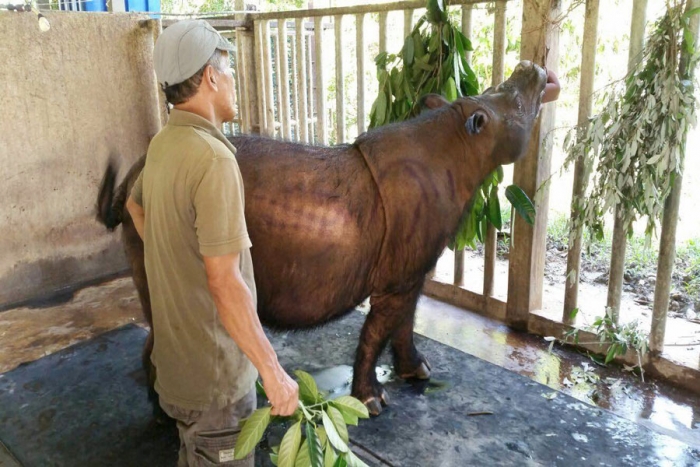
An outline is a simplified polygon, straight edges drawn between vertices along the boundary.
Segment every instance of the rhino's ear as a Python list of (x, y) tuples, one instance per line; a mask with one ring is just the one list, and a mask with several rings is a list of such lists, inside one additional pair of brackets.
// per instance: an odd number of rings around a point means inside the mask
[(421, 110), (432, 109), (436, 109), (446, 105), (451, 104), (441, 96), (437, 94), (427, 94), (419, 99), (419, 105)]
[(479, 134), (488, 122), (488, 117), (486, 113), (481, 110), (475, 110), (470, 116), (465, 123), (465, 127), (467, 131), (470, 135), (474, 135)]

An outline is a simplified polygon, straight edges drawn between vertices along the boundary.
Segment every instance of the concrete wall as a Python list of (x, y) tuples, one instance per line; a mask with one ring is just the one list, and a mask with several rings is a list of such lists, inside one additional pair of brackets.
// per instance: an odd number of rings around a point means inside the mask
[(146, 151), (149, 140), (160, 128), (157, 90), (152, 64), (153, 36), (158, 24), (145, 16), (124, 14), (59, 13), (47, 14), (51, 29), (40, 33), (36, 15), (29, 13), (1, 12), (0, 20), (0, 307), (51, 293), (124, 270), (127, 266), (117, 234), (110, 234), (94, 219), (97, 191), (110, 153), (122, 158), (122, 175), (134, 160)]

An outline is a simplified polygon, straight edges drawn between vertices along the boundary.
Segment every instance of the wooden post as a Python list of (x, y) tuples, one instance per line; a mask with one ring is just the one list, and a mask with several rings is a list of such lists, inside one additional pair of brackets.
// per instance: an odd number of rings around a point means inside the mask
[(343, 15), (338, 15), (334, 17), (335, 27), (335, 51), (336, 73), (336, 144), (341, 144), (345, 142), (345, 114), (344, 101), (345, 97), (344, 90), (343, 43), (342, 24)]
[(413, 29), (413, 20), (414, 10), (412, 9), (407, 9), (405, 10), (404, 11), (404, 38), (408, 37), (411, 33)]
[(315, 65), (314, 70), (316, 79), (315, 83), (316, 119), (316, 144), (328, 145), (328, 138), (326, 124), (326, 116), (325, 85), (323, 61), (323, 25), (322, 23), (323, 17), (314, 17), (314, 25)]
[(303, 17), (295, 19), (296, 49), (296, 76), (297, 98), (297, 113), (296, 117), (297, 123), (297, 131), (298, 139), (305, 144), (310, 142), (308, 131), (307, 83), (306, 64), (306, 50), (305, 43), (306, 41), (303, 21)]
[[(571, 317), (571, 312), (578, 307), (578, 294), (583, 230), (580, 225), (574, 228), (574, 220), (580, 216), (580, 201), (584, 196), (587, 182), (586, 178), (584, 161), (579, 158), (575, 163), (571, 210), (571, 228), (567, 264), (567, 273), (565, 283), (565, 295), (562, 322), (570, 325), (575, 322)], [(592, 108), (594, 78), (595, 74), (595, 62), (600, 0), (587, 0), (586, 7), (582, 52), (578, 118), (579, 135), (586, 131)]]
[(263, 65), (265, 62), (263, 48), (263, 38), (264, 21), (255, 21), (253, 31), (255, 43), (255, 64), (260, 66), (256, 66), (255, 70), (257, 86), (258, 104), (258, 134), (266, 134), (267, 123), (266, 120), (266, 111), (265, 74), (263, 71)]
[[(678, 222), (682, 183), (682, 174), (677, 174), (671, 192), (665, 202), (659, 251), (656, 283), (654, 297), (654, 305), (649, 345), (651, 355), (657, 357), (662, 353), (664, 346), (666, 325), (675, 258), (676, 230)], [(684, 47), (681, 53), (681, 60), (679, 66), (679, 76), (683, 79), (692, 79), (695, 70), (688, 69), (688, 57)], [(696, 13), (690, 17), (690, 30), (697, 45), (700, 19)], [(686, 6), (687, 11), (700, 7), (700, 0), (690, 0)], [(685, 153), (680, 158), (684, 159)]]
[[(535, 203), (536, 213), (535, 226), (530, 226), (517, 216), (512, 217), (512, 244), (510, 249), (508, 299), (506, 314), (506, 320), (509, 325), (517, 329), (527, 330), (530, 311), (542, 308), (542, 296), (548, 203), (549, 194), (546, 187), (541, 189), (535, 198), (536, 191), (550, 175), (551, 157), (551, 138), (547, 148), (540, 152), (545, 135), (553, 128), (555, 113), (555, 104), (548, 104), (543, 107), (540, 116), (533, 129), (533, 134), (525, 157), (514, 165), (514, 183), (521, 187)], [(524, 0), (522, 21), (521, 44), (521, 60), (529, 60), (541, 65), (547, 60), (547, 67), (556, 71), (558, 60), (558, 29), (549, 25), (549, 19), (557, 16), (560, 8), (560, 0)]]
[(242, 131), (244, 133), (260, 132), (257, 102), (258, 98), (258, 92), (256, 83), (255, 53), (253, 32), (243, 28), (236, 28), (236, 33), (238, 76), (238, 79), (241, 92), (238, 97)]
[[(462, 5), (462, 32), (467, 39), (471, 42), (472, 22), (472, 15), (473, 7), (470, 3), (470, 5)], [(465, 58), (471, 66), (471, 60), (472, 52), (468, 51), (465, 54)]]
[(388, 12), (384, 11), (379, 13), (379, 39), (378, 41), (379, 53), (387, 51), (387, 26)]
[(289, 55), (287, 41), (287, 23), (285, 19), (280, 19), (278, 22), (278, 42), (277, 55), (278, 61), (277, 66), (277, 70), (279, 78), (279, 83), (281, 102), (279, 103), (280, 115), (280, 120), (282, 127), (282, 135), (285, 140), (291, 140), (291, 124), (290, 101), (289, 74)]
[(365, 121), (365, 98), (364, 94), (365, 90), (364, 36), (364, 22), (365, 14), (358, 14), (355, 16), (356, 20), (356, 47), (357, 69), (357, 128), (358, 136), (364, 132), (366, 128)]
[[(506, 43), (506, 0), (501, 0), (496, 3), (494, 22), (493, 54), (492, 71), (492, 80), (491, 85), (496, 86), (503, 82), (504, 78)], [(492, 297), (494, 289), (495, 271), (497, 247), (497, 233), (494, 225), (489, 225), (487, 232), (487, 236), (484, 243), (484, 271), (483, 294), (486, 297)], [(485, 301), (486, 305), (490, 302)]]
[(261, 22), (262, 34), (261, 40), (263, 56), (263, 71), (265, 87), (264, 93), (265, 95), (265, 136), (275, 137), (276, 128), (273, 79), (271, 43), (269, 19)]
[[(617, 323), (619, 319), (620, 307), (624, 274), (627, 229), (624, 224), (622, 209), (619, 205), (615, 209), (610, 268), (608, 286), (607, 307), (613, 322)], [(643, 47), (646, 18), (647, 0), (634, 0), (633, 7), (633, 14), (630, 38), (630, 47), (628, 59), (628, 71), (634, 67), (640, 58)]]

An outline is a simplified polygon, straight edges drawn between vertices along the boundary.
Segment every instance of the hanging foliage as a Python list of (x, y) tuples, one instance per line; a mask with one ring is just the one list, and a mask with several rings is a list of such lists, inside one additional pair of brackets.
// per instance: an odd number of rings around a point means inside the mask
[[(450, 102), (460, 97), (478, 94), (478, 82), (475, 74), (466, 60), (465, 53), (473, 50), (471, 43), (449, 20), (443, 0), (429, 0), (426, 13), (417, 23), (410, 35), (406, 38), (401, 52), (397, 54), (380, 53), (376, 58), (379, 91), (370, 113), (370, 129), (390, 123), (404, 121), (419, 114), (418, 104), (422, 96), (432, 93), (440, 94)], [(467, 246), (474, 248), (477, 240), (484, 242), (489, 222), (500, 230), (502, 226), (501, 212), (498, 194), (498, 185), (503, 181), (503, 171), (500, 167), (485, 179), (480, 189), (475, 192), (471, 207), (461, 220), (459, 228), (450, 248), (463, 249)], [(525, 192), (514, 184), (506, 189), (506, 196), (519, 214), (531, 225), (534, 221), (534, 206)]]
[[(686, 136), (690, 127), (696, 123), (694, 88), (692, 72), (697, 63), (698, 56), (689, 27), (689, 17), (697, 11), (685, 12), (685, 0), (669, 6), (665, 15), (657, 21), (643, 51), (643, 56), (624, 81), (611, 87), (604, 98), (606, 108), (590, 120), (587, 130), (575, 129), (566, 136), (564, 146), (567, 156), (565, 168), (580, 158), (584, 161), (586, 181), (594, 174), (592, 186), (582, 198), (575, 201), (575, 208), (579, 215), (573, 219), (575, 229), (586, 226), (594, 238), (603, 239), (604, 215), (619, 209), (626, 232), (631, 236), (633, 222), (642, 217), (647, 216), (646, 235), (650, 238), (662, 213), (664, 202), (671, 190), (676, 176), (682, 173)], [(687, 61), (686, 76), (679, 76), (679, 62), (683, 56)]]

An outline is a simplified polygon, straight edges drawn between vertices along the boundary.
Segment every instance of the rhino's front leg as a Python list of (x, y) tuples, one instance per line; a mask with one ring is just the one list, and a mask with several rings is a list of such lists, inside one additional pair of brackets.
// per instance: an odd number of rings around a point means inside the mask
[(422, 379), (429, 379), (431, 367), (425, 358), (415, 347), (413, 330), (415, 318), (415, 307), (414, 312), (403, 321), (392, 335), (391, 340), (394, 362), (394, 370), (399, 377), (403, 379), (409, 379), (413, 378)]
[(372, 296), (370, 301), (371, 305), (371, 310), (365, 322), (361, 333), (354, 366), (354, 373), (352, 394), (366, 405), (371, 415), (380, 415), (383, 406), (389, 403), (387, 392), (377, 380), (376, 371), (376, 365), (379, 357), (387, 342), (408, 317), (412, 318), (419, 293), (420, 287), (407, 293)]

